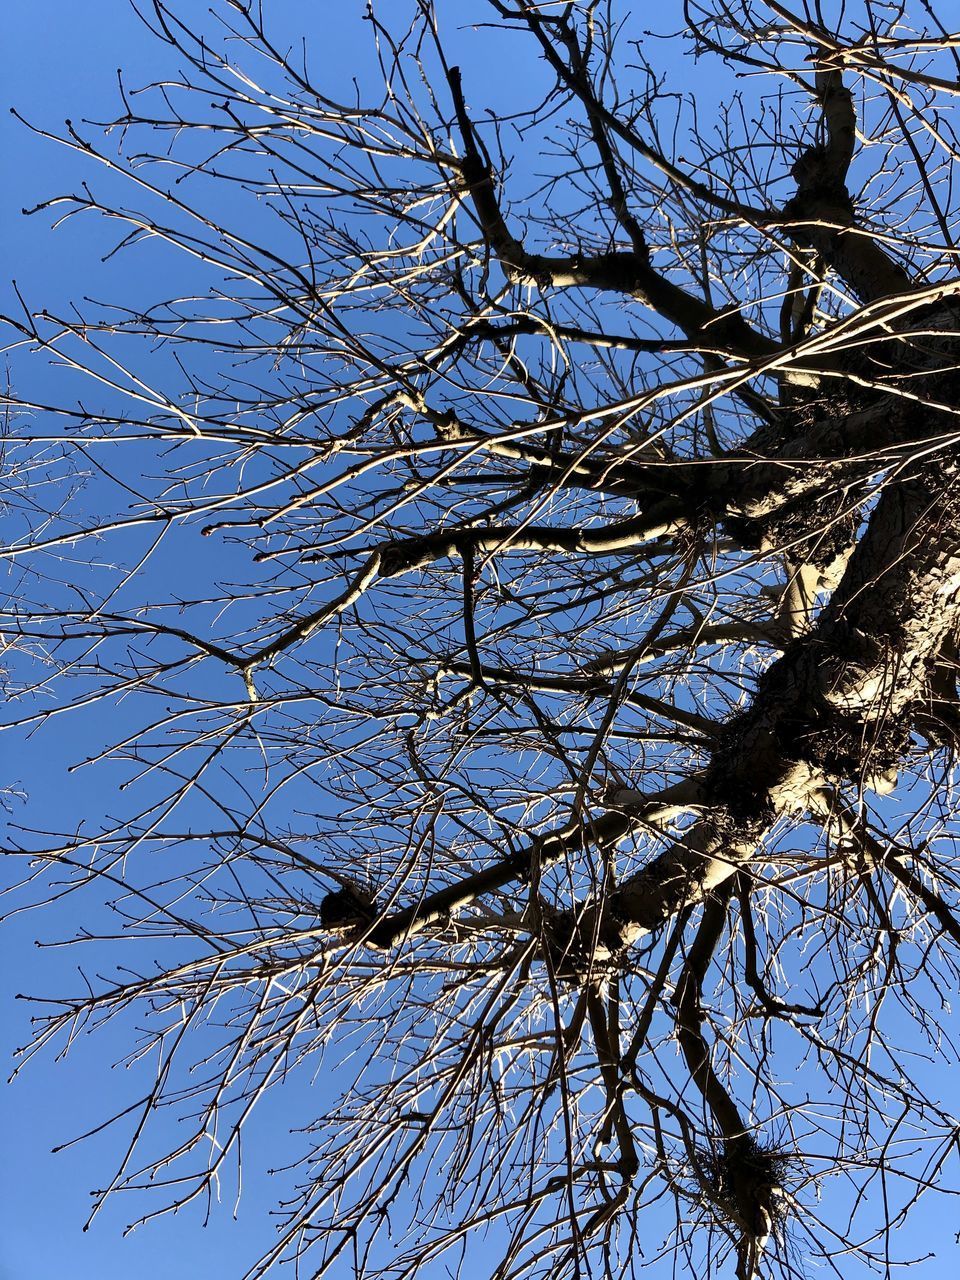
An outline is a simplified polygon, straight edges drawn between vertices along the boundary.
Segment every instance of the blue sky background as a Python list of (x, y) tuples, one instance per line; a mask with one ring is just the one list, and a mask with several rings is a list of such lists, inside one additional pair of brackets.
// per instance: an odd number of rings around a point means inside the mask
[[(291, 1158), (288, 1131), (324, 1112), (332, 1074), (313, 1084), (308, 1077), (266, 1095), (246, 1130), (242, 1198), (234, 1221), (235, 1185), (226, 1186), (207, 1223), (202, 1203), (152, 1222), (125, 1237), (121, 1233), (132, 1219), (159, 1206), (156, 1197), (122, 1196), (110, 1199), (88, 1232), (81, 1231), (90, 1207), (90, 1192), (112, 1176), (127, 1132), (122, 1123), (55, 1155), (51, 1149), (95, 1127), (138, 1092), (127, 1071), (109, 1065), (131, 1049), (132, 1027), (121, 1021), (73, 1044), (66, 1062), (41, 1053), (0, 1095), (0, 1123), (8, 1156), (0, 1173), (0, 1280), (44, 1280), (67, 1273), (75, 1280), (135, 1275), (145, 1280), (236, 1280), (275, 1240), (271, 1214), (280, 1190), (264, 1170)], [(149, 252), (126, 253), (102, 263), (117, 237), (96, 218), (75, 218), (53, 235), (49, 212), (24, 218), (21, 210), (92, 180), (102, 188), (106, 179), (76, 154), (35, 136), (5, 110), (0, 118), (0, 148), (10, 180), (0, 189), (0, 236), (5, 249), (1, 284), (3, 309), (17, 310), (12, 278), (30, 306), (64, 314), (72, 301), (88, 296), (119, 302), (169, 296), (176, 288)], [(5, 23), (4, 101), (33, 124), (57, 132), (67, 117), (83, 132), (82, 119), (111, 119), (118, 111), (117, 67), (123, 67), (125, 86), (134, 87), (172, 72), (171, 54), (152, 39), (124, 0), (79, 4), (63, 0), (40, 0), (12, 11)], [(62, 717), (15, 742), (6, 734), (0, 742), (6, 779), (28, 791), (31, 813), (43, 815), (51, 829), (66, 830), (79, 815), (111, 810), (110, 770), (71, 774), (67, 769), (117, 728), (123, 709), (110, 705)], [(9, 1051), (28, 1042), (31, 1006), (15, 998), (20, 992), (57, 994), (78, 989), (76, 951), (34, 943), (72, 936), (79, 924), (78, 901), (70, 896), (40, 912), (15, 916), (4, 926), (0, 989), (6, 1076), (13, 1066)], [(326, 59), (324, 81), (349, 92), (356, 44), (365, 5), (359, 1), (313, 9), (314, 49)], [(212, 578), (198, 557), (218, 555), (216, 540), (192, 539), (189, 569), (179, 568), (176, 586), (185, 589), (183, 573)], [(304, 7), (286, 0), (271, 0), (270, 17), (300, 21)], [(507, 84), (512, 68), (501, 60), (496, 68)], [(84, 969), (96, 971), (96, 956), (83, 955)], [(104, 972), (112, 969), (115, 957), (103, 951)], [(174, 1144), (178, 1134), (168, 1129), (163, 1139)], [(7, 884), (18, 868), (5, 867)], [(499, 86), (485, 73), (491, 92)]]
[[(324, 1100), (307, 1081), (275, 1092), (260, 1106), (248, 1134), (243, 1193), (236, 1222), (232, 1219), (233, 1187), (204, 1230), (202, 1208), (193, 1205), (178, 1217), (166, 1217), (122, 1239), (122, 1228), (141, 1209), (127, 1195), (109, 1203), (89, 1233), (80, 1233), (88, 1208), (88, 1191), (111, 1175), (122, 1138), (117, 1128), (52, 1157), (52, 1147), (98, 1124), (130, 1086), (124, 1070), (106, 1065), (129, 1046), (122, 1024), (74, 1046), (65, 1065), (42, 1056), (2, 1094), (0, 1121), (7, 1154), (0, 1177), (3, 1220), (0, 1242), (0, 1280), (45, 1280), (66, 1274), (75, 1280), (135, 1275), (143, 1280), (236, 1280), (273, 1239), (269, 1215), (278, 1191), (263, 1170), (283, 1155), (287, 1130), (322, 1111)], [(131, 86), (169, 71), (169, 55), (151, 40), (124, 0), (35, 0), (10, 7), (4, 17), (3, 106), (14, 106), (37, 124), (56, 128), (64, 118), (106, 118), (116, 110), (118, 65)], [(74, 187), (88, 174), (86, 164), (61, 148), (38, 140), (5, 112), (0, 117), (0, 150), (9, 179), (0, 186), (0, 236), (5, 258), (0, 281), (4, 307), (12, 306), (8, 279), (15, 277), (31, 305), (57, 308), (86, 293), (108, 298), (151, 293), (151, 257), (132, 254), (101, 265), (98, 257), (107, 245), (102, 226), (82, 219), (51, 237), (48, 216), (22, 217), (19, 209)], [(69, 898), (42, 916), (19, 916), (5, 928), (0, 979), (5, 1047), (25, 1042), (30, 1008), (13, 1000), (19, 991), (57, 991), (74, 986), (74, 952), (33, 947), (38, 928), (50, 939), (73, 932), (75, 904)], [(32, 804), (49, 809), (51, 827), (68, 825), (73, 805), (96, 805), (84, 777), (65, 773), (96, 731), (99, 712), (66, 720), (12, 748), (2, 740), (4, 776), (29, 785)], [(307, 7), (289, 0), (272, 0), (269, 11), (291, 20), (308, 11), (331, 72), (347, 82), (351, 74), (351, 44), (363, 3), (326, 0)], [(915, 1212), (905, 1253), (953, 1236), (940, 1205), (930, 1200)], [(697, 89), (706, 104), (716, 87), (707, 64), (699, 64)], [(955, 1274), (948, 1256), (921, 1269), (924, 1279)], [(497, 61), (496, 73), (505, 83), (524, 69)], [(468, 67), (471, 46), (464, 44), (461, 57)], [(667, 1274), (668, 1262), (650, 1274)]]
[[(127, 1222), (148, 1208), (125, 1196), (110, 1202), (87, 1234), (81, 1229), (90, 1207), (89, 1191), (112, 1175), (123, 1135), (118, 1127), (53, 1156), (52, 1148), (102, 1122), (117, 1098), (130, 1095), (129, 1073), (108, 1064), (130, 1046), (120, 1026), (75, 1043), (65, 1064), (43, 1054), (0, 1095), (0, 1128), (5, 1156), (0, 1167), (0, 1280), (47, 1280), (64, 1274), (82, 1280), (134, 1275), (145, 1280), (235, 1280), (273, 1240), (270, 1211), (278, 1193), (262, 1168), (284, 1156), (286, 1131), (297, 1124), (297, 1103), (287, 1090), (268, 1098), (250, 1126), (249, 1143), (258, 1153), (244, 1168), (244, 1190), (237, 1220), (232, 1215), (234, 1188), (226, 1188), (224, 1199), (203, 1229), (203, 1208), (194, 1206), (122, 1237)], [(88, 166), (68, 151), (34, 137), (5, 110), (12, 105), (33, 123), (56, 130), (66, 117), (103, 119), (117, 112), (117, 67), (123, 66), (127, 84), (136, 85), (170, 70), (169, 59), (139, 23), (126, 0), (37, 0), (5, 12), (0, 146), (6, 178), (0, 185), (0, 242), (3, 246), (2, 291), (4, 308), (14, 306), (10, 281), (14, 277), (30, 304), (55, 310), (86, 294), (114, 298), (158, 291), (147, 256), (127, 254), (104, 265), (98, 260), (107, 244), (102, 225), (85, 218), (51, 236), (49, 214), (23, 218), (20, 209), (75, 187), (89, 175)], [(72, 951), (33, 946), (39, 930), (46, 940), (70, 935), (76, 926), (76, 903), (69, 899), (43, 913), (20, 916), (3, 927), (0, 984), (5, 1078), (13, 1067), (10, 1050), (28, 1040), (30, 1007), (14, 999), (19, 992), (56, 992), (75, 988), (77, 958)], [(14, 748), (7, 736), (1, 742), (4, 776), (28, 787), (32, 804), (48, 814), (51, 827), (69, 825), (72, 806), (97, 807), (86, 778), (65, 771), (105, 729), (101, 712), (65, 718)], [(320, 1108), (316, 1097), (301, 1097), (305, 1120)]]
[[(264, 1225), (266, 1198), (247, 1198), (240, 1232), (228, 1215), (218, 1214), (206, 1231), (184, 1229), (185, 1221), (121, 1237), (127, 1213), (108, 1207), (102, 1221), (82, 1235), (91, 1187), (109, 1175), (116, 1138), (110, 1133), (55, 1156), (50, 1153), (55, 1144), (98, 1123), (118, 1083), (108, 1069), (109, 1045), (84, 1043), (64, 1067), (44, 1056), (3, 1092), (0, 1116), (5, 1153), (0, 1180), (3, 1217), (0, 1262), (1, 1280), (44, 1280), (67, 1273), (80, 1280), (136, 1274), (147, 1279), (178, 1276), (222, 1280), (242, 1274), (249, 1259), (249, 1232)], [(41, 0), (12, 7), (5, 15), (3, 108), (14, 106), (36, 122), (55, 126), (65, 118), (105, 113), (116, 96), (116, 67), (122, 62), (136, 77), (154, 62), (144, 32), (124, 0), (99, 0), (94, 4)], [(89, 289), (98, 254), (85, 255), (82, 234), (50, 236), (48, 218), (23, 218), (20, 210), (77, 181), (81, 166), (64, 151), (38, 142), (5, 109), (0, 120), (0, 146), (6, 178), (0, 192), (0, 240), (4, 247), (3, 280), (4, 305), (9, 305), (9, 279), (14, 276), (32, 301), (56, 306)], [(66, 903), (47, 917), (24, 916), (5, 926), (0, 974), (6, 1076), (11, 1068), (10, 1047), (27, 1041), (29, 1008), (13, 999), (19, 991), (56, 990), (75, 965), (61, 950), (37, 950), (32, 944), (40, 927), (47, 938), (69, 933), (71, 905)], [(65, 764), (71, 746), (58, 734), (44, 734), (14, 753), (8, 740), (3, 745), (5, 774), (27, 783), (34, 799), (48, 798), (54, 822), (66, 792)]]

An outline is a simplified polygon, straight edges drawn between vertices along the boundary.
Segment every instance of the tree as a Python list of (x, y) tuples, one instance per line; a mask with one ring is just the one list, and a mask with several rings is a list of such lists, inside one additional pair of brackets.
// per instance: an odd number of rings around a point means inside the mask
[[(177, 292), (69, 313), (10, 312), (18, 434), (37, 471), (13, 474), (10, 555), (23, 568), (3, 628), (15, 645), (15, 732), (62, 710), (112, 712), (110, 741), (83, 752), (111, 795), (58, 832), (28, 810), (9, 838), (49, 896), (72, 890), (118, 915), (124, 965), (39, 1013), (36, 1047), (114, 1018), (137, 1025), (133, 1053), (155, 1074), (142, 1100), (117, 1112), (130, 1133), (108, 1193), (153, 1183), (160, 1213), (209, 1196), (239, 1162), (241, 1128), (266, 1091), (331, 1061), (339, 1102), (289, 1123), (299, 1191), (286, 1202), (277, 1244), (249, 1274), (298, 1258), (304, 1274), (408, 1277), (463, 1260), (493, 1276), (629, 1275), (673, 1253), (690, 1274), (799, 1274), (806, 1257), (890, 1267), (891, 1235), (924, 1192), (948, 1189), (959, 1124), (943, 1094), (956, 1051), (948, 1000), (960, 981), (953, 765), (959, 738), (960, 496), (956, 434), (960, 309), (951, 107), (960, 90), (960, 55), (941, 0), (690, 0), (669, 6), (659, 34), (617, 0), (374, 3), (362, 17), (369, 60), (358, 77), (285, 34), (279, 7), (223, 0), (203, 34), (168, 0), (150, 0), (142, 16), (168, 50), (172, 73), (108, 122), (43, 135), (83, 155), (101, 178), (44, 206), (60, 218), (92, 214), (121, 230), (113, 249), (152, 255)], [(189, 1126), (158, 1155), (149, 1122), (166, 1106)], [(38, 522), (43, 496), (19, 477), (60, 485), (58, 510)]]

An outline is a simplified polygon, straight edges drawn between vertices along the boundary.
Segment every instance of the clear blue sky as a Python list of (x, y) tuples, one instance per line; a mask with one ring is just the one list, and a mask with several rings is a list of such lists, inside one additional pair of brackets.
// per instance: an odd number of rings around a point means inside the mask
[[(115, 1051), (126, 1051), (125, 1037), (111, 1032), (77, 1043), (63, 1065), (44, 1055), (0, 1094), (0, 1130), (5, 1157), (0, 1168), (0, 1280), (102, 1280), (131, 1275), (150, 1280), (236, 1280), (274, 1238), (268, 1215), (277, 1191), (260, 1169), (282, 1155), (282, 1135), (298, 1122), (296, 1098), (270, 1099), (249, 1133), (261, 1158), (248, 1163), (238, 1221), (233, 1221), (231, 1189), (205, 1229), (196, 1207), (122, 1237), (122, 1229), (144, 1206), (111, 1201), (88, 1233), (80, 1232), (90, 1206), (89, 1192), (113, 1174), (121, 1137), (117, 1128), (55, 1156), (51, 1148), (103, 1121), (115, 1096), (127, 1097), (129, 1080), (122, 1068), (108, 1068)], [(49, 216), (22, 217), (21, 208), (75, 187), (88, 174), (84, 165), (62, 149), (33, 137), (6, 111), (11, 105), (39, 125), (56, 129), (66, 117), (102, 119), (117, 111), (117, 67), (122, 66), (131, 86), (169, 70), (169, 63), (123, 0), (33, 0), (5, 11), (0, 151), (5, 178), (0, 185), (0, 243), (3, 247), (2, 290), (4, 307), (11, 306), (10, 278), (15, 278), (32, 305), (56, 308), (91, 291), (114, 297), (129, 290), (132, 259), (100, 265), (101, 231), (91, 221), (51, 236)], [(43, 915), (20, 917), (4, 926), (0, 984), (4, 1079), (12, 1068), (10, 1049), (27, 1041), (29, 1008), (13, 998), (19, 992), (59, 992), (76, 987), (76, 956), (61, 950), (36, 950), (32, 944), (39, 929), (47, 939), (71, 934), (76, 925), (70, 901)], [(69, 823), (70, 800), (80, 796), (86, 783), (66, 777), (66, 764), (83, 753), (85, 725), (82, 720), (39, 736), (14, 753), (8, 739), (2, 742), (4, 775), (28, 785), (33, 804), (48, 805), (51, 826)], [(306, 1097), (300, 1120), (318, 1110), (318, 1099)]]
[[(0, 1177), (0, 1280), (46, 1280), (67, 1274), (78, 1280), (136, 1275), (145, 1279), (234, 1280), (250, 1262), (250, 1233), (264, 1229), (268, 1196), (247, 1198), (239, 1227), (228, 1214), (216, 1214), (208, 1230), (198, 1230), (197, 1219), (174, 1221), (121, 1238), (129, 1210), (110, 1209), (90, 1232), (81, 1234), (91, 1188), (110, 1175), (117, 1139), (113, 1133), (53, 1157), (53, 1146), (99, 1122), (118, 1083), (107, 1068), (110, 1045), (81, 1044), (65, 1068), (44, 1057), (2, 1093), (3, 1162)], [(136, 77), (157, 61), (125, 0), (98, 0), (92, 5), (60, 0), (36, 0), (30, 5), (13, 5), (4, 16), (2, 150), (5, 179), (0, 189), (4, 303), (8, 305), (10, 277), (15, 277), (34, 303), (58, 305), (89, 288), (96, 262), (85, 261), (84, 236), (50, 236), (48, 218), (23, 219), (19, 210), (76, 183), (81, 167), (62, 150), (37, 143), (5, 110), (12, 104), (36, 122), (55, 126), (65, 118), (104, 115), (115, 102), (117, 65), (123, 64)], [(69, 904), (44, 921), (24, 916), (4, 928), (4, 962), (0, 965), (5, 1077), (11, 1068), (9, 1049), (27, 1040), (27, 1006), (12, 1001), (16, 992), (60, 989), (76, 962), (61, 951), (37, 951), (31, 944), (40, 926), (48, 937), (70, 932)], [(4, 773), (29, 783), (32, 795), (47, 793), (56, 820), (69, 744), (47, 734), (32, 755), (14, 754), (5, 742)]]
[[(100, 1124), (130, 1092), (129, 1073), (110, 1064), (130, 1049), (129, 1029), (112, 1028), (74, 1044), (65, 1063), (40, 1054), (1, 1094), (0, 1128), (7, 1156), (0, 1173), (0, 1280), (47, 1280), (65, 1274), (76, 1280), (135, 1275), (142, 1280), (236, 1280), (274, 1240), (272, 1211), (279, 1192), (264, 1170), (290, 1156), (284, 1135), (322, 1112), (328, 1100), (306, 1082), (266, 1096), (247, 1131), (242, 1196), (234, 1221), (232, 1185), (205, 1225), (202, 1205), (155, 1221), (123, 1238), (128, 1221), (158, 1205), (126, 1195), (109, 1201), (88, 1233), (81, 1230), (90, 1207), (90, 1192), (112, 1176), (125, 1132), (121, 1124), (55, 1155), (51, 1149)], [(123, 67), (125, 85), (132, 87), (171, 72), (170, 55), (149, 36), (124, 0), (79, 4), (72, 0), (37, 0), (5, 14), (3, 108), (13, 107), (37, 126), (57, 131), (66, 118), (103, 120), (118, 112), (117, 67)], [(17, 310), (10, 283), (13, 277), (31, 307), (65, 311), (72, 300), (84, 298), (153, 300), (172, 286), (151, 279), (150, 256), (125, 255), (102, 264), (99, 256), (114, 243), (94, 219), (79, 219), (52, 235), (48, 213), (25, 218), (20, 210), (72, 189), (91, 177), (87, 163), (64, 149), (33, 136), (4, 109), (0, 145), (8, 180), (0, 188), (0, 237), (5, 251), (0, 281), (3, 308)], [(1, 741), (5, 779), (28, 789), (32, 811), (46, 814), (51, 828), (65, 829), (79, 813), (110, 809), (110, 795), (89, 790), (107, 784), (66, 771), (105, 730), (100, 710), (63, 719), (13, 748), (7, 736)], [(77, 989), (77, 957), (71, 949), (34, 947), (34, 938), (68, 938), (77, 927), (76, 902), (69, 898), (42, 913), (14, 917), (3, 929), (4, 956), (0, 971), (5, 1077), (13, 1067), (9, 1050), (28, 1041), (31, 1007), (15, 998), (19, 992), (59, 994)], [(317, 44), (344, 86), (354, 73), (349, 52), (365, 7), (363, 0), (322, 6), (331, 24)], [(300, 16), (289, 0), (272, 0), (272, 17)], [(213, 540), (203, 543), (194, 554), (216, 553)], [(9, 884), (13, 868), (1, 867)]]

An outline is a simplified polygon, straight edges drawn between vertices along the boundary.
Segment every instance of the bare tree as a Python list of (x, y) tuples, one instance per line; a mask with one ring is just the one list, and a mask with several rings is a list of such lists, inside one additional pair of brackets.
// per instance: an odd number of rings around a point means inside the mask
[[(124, 253), (153, 253), (175, 296), (9, 316), (21, 437), (58, 444), (49, 475), (87, 479), (42, 525), (27, 512), (6, 551), (22, 573), (3, 630), (21, 646), (12, 728), (111, 709), (110, 737), (84, 753), (116, 793), (57, 832), (28, 809), (8, 844), (32, 860), (35, 897), (74, 891), (116, 912), (125, 966), (40, 1011), (33, 1050), (115, 1017), (136, 1019), (131, 1053), (152, 1071), (146, 1094), (119, 1112), (129, 1136), (107, 1194), (152, 1184), (160, 1213), (212, 1195), (239, 1165), (241, 1129), (266, 1090), (319, 1071), (339, 1096), (289, 1120), (298, 1191), (285, 1201), (277, 1243), (248, 1275), (296, 1258), (306, 1274), (411, 1277), (439, 1265), (494, 1277), (628, 1275), (674, 1254), (683, 1274), (800, 1275), (807, 1258), (890, 1269), (893, 1233), (924, 1192), (948, 1191), (959, 1130), (947, 1083), (957, 1057), (948, 1002), (960, 982), (954, 757), (959, 737), (960, 499), (956, 429), (960, 319), (954, 126), (960, 46), (947, 0), (674, 0), (658, 18), (616, 0), (395, 1), (341, 8), (342, 26), (363, 25), (366, 67), (328, 65), (317, 33), (300, 45), (265, 4), (222, 0), (207, 30), (168, 0), (149, 0), (142, 16), (168, 50), (171, 73), (107, 122), (43, 136), (84, 155), (99, 178), (42, 208), (106, 219)], [(159, 1155), (150, 1123), (164, 1107), (188, 1123)]]

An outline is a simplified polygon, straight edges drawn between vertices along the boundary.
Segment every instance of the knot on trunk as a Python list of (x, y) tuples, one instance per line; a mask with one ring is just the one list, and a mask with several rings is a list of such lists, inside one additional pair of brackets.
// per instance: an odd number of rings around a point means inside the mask
[(320, 900), (319, 915), (321, 925), (326, 929), (338, 929), (355, 927), (359, 924), (370, 924), (376, 916), (373, 892), (368, 885), (344, 883), (341, 888), (329, 892)]
[(611, 900), (598, 902), (579, 914), (553, 909), (544, 903), (540, 903), (541, 921), (540, 936), (541, 944), (556, 980), (579, 986), (588, 976), (595, 977), (611, 969), (623, 947), (621, 932), (623, 922), (618, 920)]

